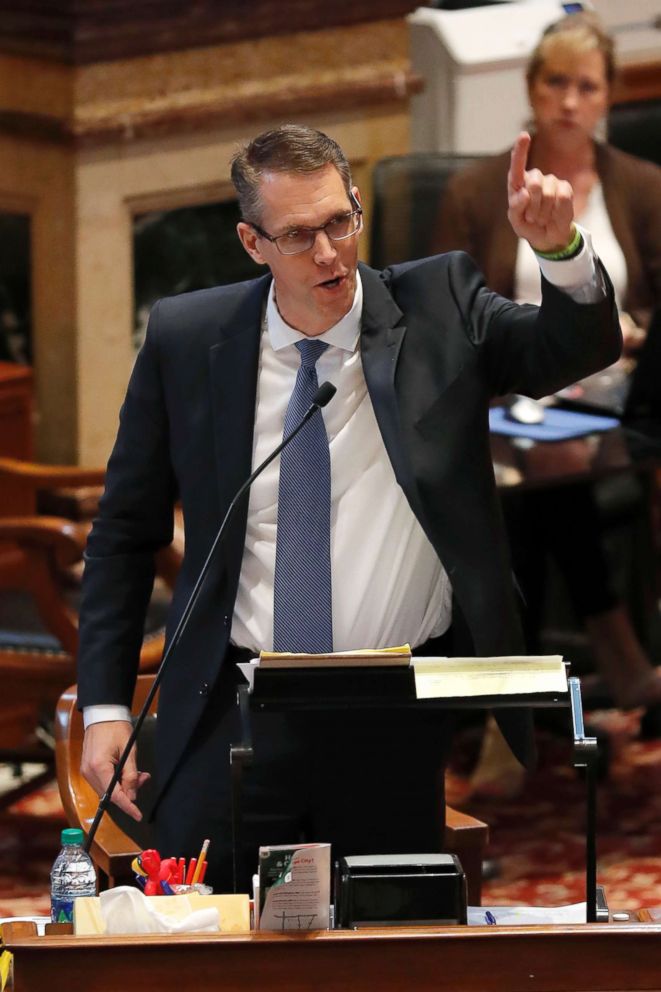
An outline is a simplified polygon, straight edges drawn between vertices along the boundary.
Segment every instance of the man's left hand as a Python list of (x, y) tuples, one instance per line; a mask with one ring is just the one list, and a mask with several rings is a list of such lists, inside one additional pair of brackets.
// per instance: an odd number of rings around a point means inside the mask
[(569, 245), (574, 233), (573, 224), (574, 212), (572, 187), (570, 183), (551, 174), (544, 174), (538, 169), (526, 170), (527, 158), (531, 141), (530, 134), (521, 131), (512, 149), (510, 168), (508, 174), (508, 218), (517, 236), (528, 241), (533, 250), (546, 253), (561, 251)]

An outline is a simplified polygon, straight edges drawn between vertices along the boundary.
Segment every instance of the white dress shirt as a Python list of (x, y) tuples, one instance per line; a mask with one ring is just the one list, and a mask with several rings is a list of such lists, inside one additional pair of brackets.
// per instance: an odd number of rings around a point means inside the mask
[[(408, 642), (414, 647), (444, 632), (451, 623), (451, 583), (397, 483), (378, 428), (364, 378), (359, 347), (362, 306), (362, 287), (359, 275), (352, 309), (333, 327), (317, 337), (330, 345), (317, 361), (318, 383), (329, 380), (338, 391), (322, 413), (328, 434), (331, 459), (331, 550), (334, 650), (388, 646)], [(279, 465), (277, 458), (254, 483), (250, 495), (246, 538), (231, 633), (233, 644), (256, 651), (273, 647), (273, 588), (276, 544)], [(272, 283), (261, 340), (252, 464), (255, 468), (281, 440), (285, 413), (301, 360), (294, 343), (306, 337), (288, 325), (278, 313)], [(595, 302), (604, 292), (587, 233), (583, 230), (584, 248), (574, 260), (555, 262), (537, 259), (547, 279), (581, 302)], [(114, 704), (84, 707), (84, 727), (96, 722), (131, 719), (128, 708)]]
[[(359, 346), (363, 288), (358, 275), (353, 307), (338, 323), (315, 339), (330, 345), (317, 362), (318, 382), (330, 381), (338, 391), (322, 412), (329, 440), (331, 468), (331, 559), (334, 649), (339, 651), (367, 647), (382, 647), (409, 642), (415, 646), (448, 629), (451, 615), (451, 588), (445, 572), (397, 482), (378, 427), (364, 377)], [(256, 651), (273, 648), (273, 595), (276, 546), (279, 467), (277, 458), (256, 480), (251, 490), (245, 546), (231, 633), (232, 643)], [(306, 337), (285, 322), (276, 307), (273, 283), (267, 303), (261, 346), (252, 467), (256, 467), (281, 440), (285, 414), (301, 360), (295, 344)]]

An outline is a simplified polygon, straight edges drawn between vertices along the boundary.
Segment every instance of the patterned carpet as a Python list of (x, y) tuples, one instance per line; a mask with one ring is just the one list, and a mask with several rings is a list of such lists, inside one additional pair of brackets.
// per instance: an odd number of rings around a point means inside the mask
[[(539, 731), (540, 765), (514, 799), (469, 795), (467, 771), (475, 757), (479, 737), (469, 729), (459, 739), (448, 781), (448, 801), (490, 823), (491, 840), (488, 856), (495, 875), (484, 882), (483, 903), (499, 905), (560, 905), (584, 900), (584, 839), (585, 787), (580, 775), (572, 768), (569, 744), (555, 732)], [(610, 909), (661, 906), (661, 740), (644, 741), (637, 740), (638, 716), (604, 712), (591, 715), (591, 724), (600, 726), (608, 736), (612, 753), (607, 779), (600, 781), (598, 795), (598, 879), (605, 887)], [(0, 814), (0, 915), (41, 915), (48, 912), (48, 874), (59, 845), (59, 831), (65, 823), (54, 782)]]
[(60, 801), (56, 783), (52, 782), (0, 813), (0, 916), (49, 915), (49, 874), (52, 863), (60, 847), (59, 840), (60, 831), (66, 824)]
[[(525, 780), (521, 793), (509, 798), (469, 795), (468, 782), (459, 764), (448, 776), (447, 791), (448, 801), (487, 822), (490, 827), (489, 861), (494, 867), (494, 875), (483, 883), (484, 904), (549, 906), (575, 903), (585, 900), (585, 781), (572, 766), (570, 744), (557, 735), (542, 731), (538, 734), (540, 755), (539, 769)], [(661, 905), (661, 740), (641, 741), (637, 739), (640, 714), (621, 714), (614, 710), (590, 713), (589, 722), (607, 736), (612, 751), (607, 776), (599, 782), (597, 796), (597, 836), (598, 882), (604, 886), (609, 909), (648, 907)], [(467, 737), (468, 753), (472, 741)]]

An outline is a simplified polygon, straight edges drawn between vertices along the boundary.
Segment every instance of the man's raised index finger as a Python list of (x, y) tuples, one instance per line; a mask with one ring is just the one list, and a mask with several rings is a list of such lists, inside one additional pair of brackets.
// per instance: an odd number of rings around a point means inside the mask
[(525, 171), (528, 153), (531, 141), (530, 135), (526, 132), (521, 132), (518, 136), (512, 149), (510, 167), (508, 179), (509, 184), (512, 189), (517, 190), (523, 187), (525, 182)]

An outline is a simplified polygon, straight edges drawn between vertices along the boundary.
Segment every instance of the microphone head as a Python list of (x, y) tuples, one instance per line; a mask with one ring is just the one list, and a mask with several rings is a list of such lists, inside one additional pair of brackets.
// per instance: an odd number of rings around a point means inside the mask
[(336, 393), (336, 387), (328, 381), (326, 381), (319, 387), (313, 398), (312, 405), (320, 409), (326, 406)]

